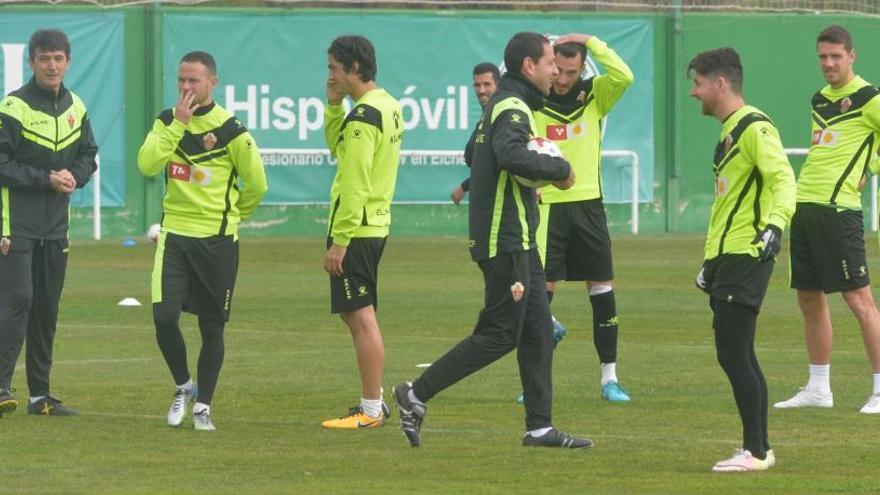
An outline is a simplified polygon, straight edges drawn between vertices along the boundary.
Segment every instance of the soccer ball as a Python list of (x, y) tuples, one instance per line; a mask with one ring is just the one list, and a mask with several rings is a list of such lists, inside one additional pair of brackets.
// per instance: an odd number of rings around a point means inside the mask
[[(539, 137), (534, 137), (528, 142), (527, 146), (528, 150), (553, 157), (562, 158), (562, 153), (557, 144), (550, 140)], [(538, 188), (543, 187), (551, 183), (553, 181), (545, 180), (537, 180), (537, 181), (518, 176), (514, 176), (515, 180), (526, 187)]]
[(147, 231), (146, 234), (147, 239), (154, 243), (158, 241), (160, 234), (161, 228), (161, 224), (152, 224)]
[(548, 155), (554, 157), (561, 157), (563, 156), (561, 151), (557, 144), (553, 141), (542, 137), (532, 137), (528, 143), (527, 148), (531, 151), (535, 151), (541, 154)]

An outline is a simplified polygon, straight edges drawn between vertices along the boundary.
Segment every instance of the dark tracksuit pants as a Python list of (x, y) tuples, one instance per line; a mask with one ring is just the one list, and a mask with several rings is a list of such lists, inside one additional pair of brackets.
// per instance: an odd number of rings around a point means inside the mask
[(53, 340), (55, 335), (59, 306), (66, 271), (68, 240), (39, 240), (13, 237), (6, 255), (0, 253), (0, 389), (10, 387), (15, 366), (23, 344), (27, 341), (26, 352), (26, 370), (28, 387), (30, 396), (48, 395), (50, 391), (49, 378), (52, 361)]
[(472, 335), (463, 340), (435, 362), (413, 383), (413, 391), (420, 400), (427, 401), (441, 391), (516, 349), (525, 401), (527, 431), (551, 426), (552, 386), (553, 328), (546, 291), (546, 280), (537, 250), (500, 255), (478, 263), (483, 273), (485, 285), (485, 303)]

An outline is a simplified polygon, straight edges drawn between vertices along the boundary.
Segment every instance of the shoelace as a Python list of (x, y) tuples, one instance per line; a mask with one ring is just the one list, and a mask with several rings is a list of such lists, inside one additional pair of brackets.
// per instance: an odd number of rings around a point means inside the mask
[(347, 418), (363, 413), (361, 406), (357, 406), (349, 409), (349, 413), (343, 416), (340, 416), (339, 419), (343, 419)]
[(172, 412), (178, 412), (184, 408), (186, 403), (188, 392), (184, 389), (178, 389), (174, 395), (174, 400), (172, 406)]
[(203, 410), (193, 414), (193, 419), (200, 422), (204, 424), (211, 424), (210, 417), (210, 412), (207, 410)]

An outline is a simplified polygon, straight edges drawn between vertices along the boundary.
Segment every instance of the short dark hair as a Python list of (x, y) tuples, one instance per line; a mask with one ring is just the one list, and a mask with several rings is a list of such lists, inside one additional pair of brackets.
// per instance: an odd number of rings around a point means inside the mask
[(852, 35), (843, 27), (836, 25), (831, 25), (823, 30), (817, 37), (817, 44), (820, 42), (825, 42), (835, 44), (843, 44), (847, 52), (852, 51), (853, 47)]
[(546, 37), (536, 32), (521, 32), (516, 34), (511, 38), (506, 47), (504, 53), (504, 60), (505, 66), (508, 72), (517, 73), (521, 72), (524, 58), (531, 58), (536, 63), (543, 54), (544, 45), (551, 43)]
[(738, 53), (732, 48), (726, 47), (699, 53), (690, 61), (687, 67), (687, 73), (689, 77), (692, 70), (702, 76), (722, 76), (729, 82), (732, 89), (738, 94), (742, 94), (743, 78), (743, 70)]
[(377, 70), (377, 66), (374, 47), (369, 40), (362, 36), (356, 35), (348, 35), (337, 37), (333, 41), (328, 49), (328, 54), (343, 65), (345, 72), (351, 72), (354, 67), (354, 62), (358, 62), (358, 75), (362, 82), (369, 82), (375, 79)]
[(500, 72), (498, 68), (495, 64), (488, 62), (484, 62), (478, 64), (474, 66), (472, 74), (474, 76), (480, 75), (486, 73), (491, 73), (495, 82), (497, 82), (500, 78)]
[(57, 29), (41, 29), (34, 32), (30, 38), (28, 47), (29, 51), (29, 60), (34, 62), (37, 51), (49, 52), (54, 51), (63, 51), (66, 57), (70, 59), (70, 43), (65, 33)]
[(205, 51), (192, 51), (183, 56), (180, 63), (201, 63), (206, 67), (211, 75), (217, 75), (217, 66), (214, 57)]
[(572, 58), (579, 56), (582, 63), (586, 60), (586, 47), (583, 43), (570, 42), (554, 45), (554, 54), (561, 55), (567, 58)]

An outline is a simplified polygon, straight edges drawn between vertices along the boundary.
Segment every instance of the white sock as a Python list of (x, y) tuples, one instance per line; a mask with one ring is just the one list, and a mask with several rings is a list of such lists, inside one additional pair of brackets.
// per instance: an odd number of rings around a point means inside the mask
[[(45, 398), (45, 396), (33, 396), (29, 398), (30, 403), (33, 404)], [(875, 382), (876, 384), (876, 380), (875, 378)]]
[(873, 374), (873, 394), (875, 395), (880, 394), (880, 373), (877, 373)]
[(552, 430), (552, 427), (544, 427), (546, 428), (542, 428), (528, 431), (527, 434), (534, 438), (542, 437), (550, 431)]
[(616, 373), (616, 363), (601, 363), (601, 368), (602, 374), (601, 385), (603, 386), (612, 381), (618, 381)]
[(193, 414), (200, 414), (203, 412), (208, 412), (210, 415), (210, 406), (207, 404), (196, 402), (193, 407)]
[(373, 418), (378, 418), (382, 413), (382, 407), (381, 409), (382, 400), (381, 398), (377, 399), (371, 399), (361, 398), (361, 407), (364, 413)]
[(176, 385), (176, 388), (181, 389), (183, 389), (191, 392), (193, 389), (194, 385), (192, 379), (190, 378), (187, 382), (181, 385)]
[(813, 390), (823, 393), (831, 393), (830, 384), (830, 364), (820, 365), (809, 364), (810, 376), (806, 389)]

